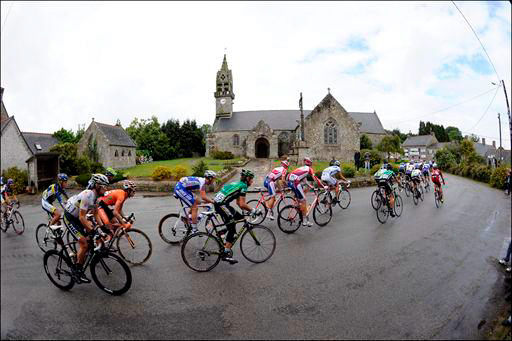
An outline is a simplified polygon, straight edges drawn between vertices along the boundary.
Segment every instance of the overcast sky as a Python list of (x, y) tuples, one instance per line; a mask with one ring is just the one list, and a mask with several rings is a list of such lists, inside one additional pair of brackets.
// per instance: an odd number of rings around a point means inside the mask
[(226, 48), (228, 64), (234, 76), (234, 110), (298, 109), (299, 92), (303, 92), (305, 109), (313, 109), (327, 93), (327, 88), (347, 111), (376, 111), (386, 129), (400, 128), (404, 132), (417, 133), (420, 119), (458, 127), (465, 133), (472, 132), (498, 142), (498, 112), (502, 113), (503, 146), (510, 147), (507, 112), (503, 89), (490, 84), (504, 78), (510, 99), (511, 91), (511, 6), (509, 2), (456, 2), (482, 41), (495, 67), (495, 72), (477, 39), (452, 2), (167, 2), (21, 2), (1, 1), (1, 84), (4, 89), (4, 103), (10, 115), (14, 115), (22, 131), (53, 132), (61, 127), (76, 130), (79, 123), (89, 125), (92, 118), (100, 122), (114, 124), (118, 118), (125, 127), (136, 117), (145, 118), (156, 115), (161, 123), (171, 118), (194, 119), (200, 124), (213, 123), (215, 112), (215, 78)]

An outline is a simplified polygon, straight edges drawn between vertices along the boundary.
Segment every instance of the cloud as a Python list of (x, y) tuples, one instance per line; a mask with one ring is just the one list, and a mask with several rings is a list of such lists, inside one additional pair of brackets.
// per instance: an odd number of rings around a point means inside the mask
[[(4, 101), (9, 112), (14, 114), (22, 130), (52, 132), (60, 128), (75, 129), (79, 123), (89, 124), (93, 116), (99, 122), (114, 123), (118, 117), (126, 127), (133, 118), (156, 115), (161, 123), (170, 118), (194, 118), (200, 124), (213, 122), (215, 112), (215, 77), (226, 47), (228, 63), (234, 75), (235, 110), (292, 109), (297, 107), (299, 92), (304, 92), (304, 107), (311, 110), (325, 95), (328, 89), (348, 111), (377, 111), (385, 128), (417, 131), (419, 119), (410, 119), (462, 101), (492, 88), (491, 82), (497, 78), (473, 33), (450, 2), (112, 2), (15, 2), (2, 33), (1, 66)], [(511, 57), (510, 26), (510, 4), (501, 2), (456, 2), (478, 34), (510, 92)], [(429, 118), (437, 123), (468, 129), (477, 121), (491, 100), (493, 92)], [(495, 114), (506, 110), (501, 88), (486, 116), (474, 130), (481, 135), (498, 136)], [(2, 24), (11, 2), (2, 2)]]

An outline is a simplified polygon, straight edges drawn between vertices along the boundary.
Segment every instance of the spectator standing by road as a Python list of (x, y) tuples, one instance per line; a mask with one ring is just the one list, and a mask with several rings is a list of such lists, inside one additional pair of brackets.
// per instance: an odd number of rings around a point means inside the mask
[(510, 195), (511, 191), (512, 181), (512, 170), (510, 169), (509, 168), (507, 175), (505, 183), (506, 189), (506, 195)]
[(361, 156), (360, 152), (358, 151), (356, 151), (354, 155), (354, 159), (356, 167), (356, 170), (360, 169), (359, 168), (359, 164)]
[(366, 170), (370, 170), (370, 156), (369, 152), (366, 152), (364, 156), (365, 160), (365, 168)]
[(511, 240), (505, 257), (504, 258), (499, 260), (499, 262), (500, 264), (505, 266), (509, 265), (506, 269), (507, 272), (511, 272), (510, 261), (511, 261), (512, 245), (512, 240)]

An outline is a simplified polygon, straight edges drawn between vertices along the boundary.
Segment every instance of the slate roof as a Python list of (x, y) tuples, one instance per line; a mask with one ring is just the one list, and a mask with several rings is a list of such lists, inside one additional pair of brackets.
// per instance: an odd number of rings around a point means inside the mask
[[(58, 139), (57, 139), (50, 134), (42, 133), (26, 132), (22, 132), (22, 134), (27, 143), (32, 153), (32, 154), (41, 153), (45, 153), (49, 152), (51, 147), (59, 143)], [(36, 144), (39, 144), (41, 147), (41, 149), (36, 149)]]
[(424, 146), (430, 146), (430, 145), (438, 143), (437, 139), (433, 136), (429, 134), (428, 135), (410, 136), (403, 142), (402, 147)]
[(101, 123), (97, 122), (94, 122), (110, 142), (110, 145), (122, 146), (131, 147), (136, 147), (135, 143), (122, 127), (116, 126)]
[(476, 142), (474, 142), (475, 151), (480, 155), (485, 157), (488, 152), (496, 154), (494, 155), (497, 156), (497, 150), (492, 145), (488, 145)]
[[(298, 125), (297, 121), (300, 120), (300, 110), (258, 110), (256, 111), (244, 111), (234, 112), (231, 118), (224, 118), (216, 119), (213, 125), (213, 132), (228, 131), (235, 131), (252, 130), (261, 119), (273, 130), (294, 130)], [(356, 122), (361, 123), (360, 129), (361, 133), (368, 133), (385, 134), (385, 131), (376, 113), (350, 112), (348, 113)], [(312, 110), (304, 110), (304, 115), (306, 119)]]

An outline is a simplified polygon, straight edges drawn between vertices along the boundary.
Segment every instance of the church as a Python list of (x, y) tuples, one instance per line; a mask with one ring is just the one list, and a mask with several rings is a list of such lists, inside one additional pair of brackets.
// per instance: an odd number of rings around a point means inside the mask
[(360, 136), (365, 133), (375, 146), (386, 133), (375, 111), (371, 113), (365, 112), (347, 112), (335, 98), (329, 92), (313, 110), (275, 110), (233, 111), (233, 101), (235, 97), (233, 89), (233, 79), (232, 72), (228, 67), (225, 54), (222, 65), (216, 76), (216, 90), (214, 94), (216, 101), (216, 114), (212, 128), (206, 139), (206, 153), (207, 157), (213, 150), (230, 151), (236, 156), (245, 156), (251, 158), (277, 158), (288, 157), (292, 160), (299, 160), (307, 156), (314, 160), (327, 160), (333, 157), (341, 161), (353, 161), (354, 153), (360, 149)]

